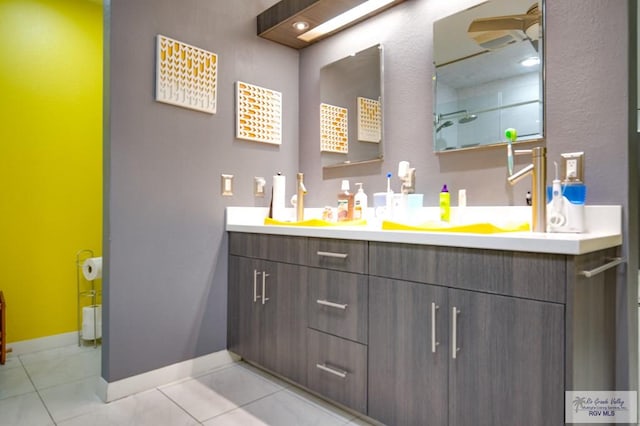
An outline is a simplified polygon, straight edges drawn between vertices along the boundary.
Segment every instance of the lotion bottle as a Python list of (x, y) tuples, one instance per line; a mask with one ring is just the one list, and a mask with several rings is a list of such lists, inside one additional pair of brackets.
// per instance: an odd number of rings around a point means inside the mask
[(439, 199), (440, 209), (440, 220), (443, 222), (449, 222), (450, 218), (450, 194), (448, 190), (446, 183), (442, 189), (440, 193)]
[(354, 194), (349, 192), (350, 186), (348, 180), (342, 180), (341, 190), (338, 194), (337, 215), (337, 221), (348, 221), (353, 219), (354, 204)]
[(365, 219), (365, 217), (368, 205), (368, 198), (366, 194), (363, 190), (363, 183), (355, 183), (359, 188), (355, 196), (354, 201), (354, 212), (353, 219), (356, 220)]

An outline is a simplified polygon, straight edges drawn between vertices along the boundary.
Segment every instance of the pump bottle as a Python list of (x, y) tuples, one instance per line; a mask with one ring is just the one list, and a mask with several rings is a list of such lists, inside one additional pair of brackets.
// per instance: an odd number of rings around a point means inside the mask
[(363, 190), (363, 183), (355, 183), (359, 188), (355, 196), (354, 201), (354, 212), (353, 219), (356, 220), (365, 219), (365, 217), (368, 205), (368, 198), (366, 194)]

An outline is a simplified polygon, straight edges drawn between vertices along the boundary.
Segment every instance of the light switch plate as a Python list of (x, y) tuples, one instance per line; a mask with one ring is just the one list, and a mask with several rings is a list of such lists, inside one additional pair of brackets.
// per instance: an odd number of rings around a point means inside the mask
[(265, 189), (266, 181), (264, 177), (254, 177), (254, 183), (253, 187), (254, 191), (254, 196), (257, 197), (264, 197), (265, 195)]
[(227, 174), (222, 174), (221, 177), (221, 192), (222, 196), (232, 196), (233, 194), (233, 175)]

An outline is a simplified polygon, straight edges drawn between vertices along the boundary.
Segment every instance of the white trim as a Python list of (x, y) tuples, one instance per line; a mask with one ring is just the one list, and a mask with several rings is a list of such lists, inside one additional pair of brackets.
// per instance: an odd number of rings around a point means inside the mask
[(11, 347), (13, 355), (21, 355), (70, 345), (78, 343), (78, 332), (74, 331), (45, 337), (27, 340), (12, 342), (7, 342), (7, 347)]
[(100, 377), (96, 388), (96, 393), (104, 402), (109, 402), (147, 390), (176, 381), (199, 376), (206, 372), (238, 361), (240, 358), (236, 355), (226, 350), (217, 352), (171, 365), (130, 377), (113, 382), (107, 382), (104, 378)]

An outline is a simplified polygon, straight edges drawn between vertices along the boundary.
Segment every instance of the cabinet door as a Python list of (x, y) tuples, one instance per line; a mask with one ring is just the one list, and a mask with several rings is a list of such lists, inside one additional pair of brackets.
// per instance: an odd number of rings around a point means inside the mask
[[(307, 320), (306, 311), (307, 289), (307, 268), (293, 265), (274, 262), (264, 262), (264, 270), (267, 274), (264, 284), (264, 291), (265, 301), (260, 300), (259, 304), (263, 312), (261, 322), (260, 348), (262, 352), (260, 364), (267, 368), (303, 385), (306, 385), (306, 336)], [(259, 295), (263, 293), (262, 275), (259, 279)]]
[(228, 289), (228, 348), (233, 352), (250, 361), (260, 363), (260, 330), (261, 326), (260, 311), (260, 290), (259, 286), (261, 278), (257, 273), (264, 269), (264, 262), (233, 255), (229, 256)]
[[(449, 369), (449, 424), (459, 426), (511, 426), (515, 424), (548, 425), (562, 425), (564, 420), (564, 376), (563, 372), (564, 354), (564, 306), (558, 304), (459, 290), (449, 290), (450, 346)], [(453, 344), (459, 349), (454, 352)]]
[[(443, 287), (370, 277), (369, 286), (369, 368), (368, 415), (388, 425), (423, 425), (438, 426), (447, 424), (447, 390), (448, 334), (447, 289)], [(432, 337), (438, 343), (433, 352)]]

